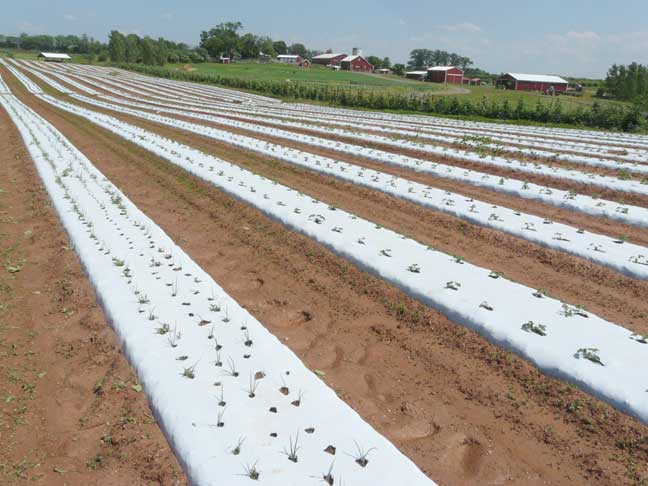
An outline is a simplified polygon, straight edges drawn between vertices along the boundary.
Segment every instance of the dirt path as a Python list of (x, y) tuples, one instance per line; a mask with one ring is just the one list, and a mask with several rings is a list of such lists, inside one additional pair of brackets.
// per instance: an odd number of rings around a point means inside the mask
[[(644, 443), (648, 428), (561, 382), (544, 377), (524, 361), (487, 343), (482, 337), (461, 328), (378, 279), (371, 277), (304, 237), (291, 232), (252, 209), (152, 155), (72, 115), (51, 108), (27, 95), (20, 96), (51, 121), (145, 212), (151, 217), (235, 298), (298, 354), (309, 367), (325, 371), (325, 380), (365, 418), (442, 485), (637, 485), (647, 473), (642, 465), (648, 462), (648, 449)], [(440, 218), (421, 219), (410, 207), (401, 206), (374, 193), (308, 174), (311, 189), (360, 213), (369, 214), (423, 238), (433, 238), (438, 231), (450, 246), (466, 231), (465, 245), (490, 260), (499, 239), (483, 246), (470, 241), (476, 235), (466, 225), (446, 226)], [(265, 165), (297, 183), (303, 176), (271, 161), (255, 160), (251, 154), (229, 152), (237, 161), (247, 159), (260, 168)], [(506, 254), (510, 267), (524, 273), (526, 264), (537, 258)]]
[(17, 131), (4, 110), (0, 109), (0, 268), (0, 441), (0, 484), (85, 485), (186, 485), (186, 479), (153, 417), (143, 393), (138, 392), (137, 380), (120, 351), (116, 338), (96, 302), (95, 297), (44, 190), (31, 160)]

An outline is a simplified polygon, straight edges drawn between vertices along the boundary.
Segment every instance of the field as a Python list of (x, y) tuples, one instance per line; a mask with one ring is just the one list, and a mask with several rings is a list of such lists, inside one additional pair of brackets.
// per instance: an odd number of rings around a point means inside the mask
[[(0, 322), (9, 399), (2, 404), (11, 446), (0, 455), (0, 478), (9, 482), (40, 479), (78, 484), (115, 480), (125, 484), (293, 484), (532, 485), (645, 485), (648, 480), (648, 382), (641, 363), (648, 359), (648, 137), (634, 134), (497, 124), (283, 102), (251, 93), (140, 75), (110, 67), (48, 64), (26, 60), (4, 60), (0, 66), (1, 136), (7, 139), (0, 198), (5, 219), (14, 221), (3, 240), (4, 292), (12, 296)], [(38, 370), (67, 367), (71, 358), (78, 375), (55, 380), (85, 420), (68, 427), (76, 441), (32, 455), (35, 439), (24, 432), (47, 411), (48, 386)], [(33, 325), (27, 334), (9, 323), (23, 314), (44, 312), (28, 293), (40, 291), (53, 303), (52, 332)], [(34, 277), (46, 258), (52, 278), (67, 283), (50, 287)], [(56, 340), (56, 354), (22, 352), (44, 346), (39, 332)], [(62, 425), (43, 420), (43, 434), (54, 434)], [(54, 244), (49, 239), (49, 225), (61, 231)], [(102, 312), (91, 313), (93, 289)], [(126, 418), (115, 421), (114, 414), (127, 409)]]
[[(429, 83), (421, 83), (395, 76), (385, 76), (344, 71), (334, 71), (318, 65), (313, 65), (309, 68), (305, 69), (278, 63), (261, 64), (256, 62), (239, 62), (228, 65), (209, 63), (192, 64), (190, 68), (200, 73), (213, 74), (226, 77), (246, 79), (256, 79), (274, 81), (283, 81), (287, 80), (312, 84), (322, 84), (379, 89), (410, 89), (416, 91), (447, 91), (446, 87)], [(176, 70), (183, 70), (186, 66), (182, 64), (169, 64), (165, 67)]]

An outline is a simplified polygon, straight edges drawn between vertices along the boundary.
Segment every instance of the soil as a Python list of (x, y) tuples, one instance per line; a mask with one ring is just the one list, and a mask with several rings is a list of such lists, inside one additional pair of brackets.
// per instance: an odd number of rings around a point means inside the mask
[[(648, 475), (648, 427), (566, 384), (544, 376), (525, 361), (494, 346), (475, 333), (462, 328), (380, 280), (365, 273), (306, 238), (295, 233), (174, 166), (77, 117), (54, 109), (9, 83), (19, 96), (54, 124), (225, 289), (298, 354), (308, 367), (324, 371), (324, 380), (360, 414), (442, 485), (639, 485)], [(522, 276), (544, 282), (554, 293), (585, 299), (590, 310), (627, 325), (642, 326), (645, 308), (631, 281), (608, 280), (609, 275), (595, 274), (603, 270), (579, 261), (552, 266), (553, 254), (540, 255), (509, 244), (506, 238), (369, 191), (268, 160), (193, 136), (192, 143), (208, 146), (237, 163), (267, 169), (292, 185), (308, 184), (310, 193), (424, 241), (430, 241), (478, 263), (486, 261), (516, 280)]]
[(156, 422), (134, 374), (120, 350), (119, 343), (96, 301), (94, 293), (67, 238), (19, 134), (4, 110), (0, 109), (0, 268), (0, 453), (0, 485), (40, 484), (50, 486), (63, 485), (186, 485), (187, 481)]

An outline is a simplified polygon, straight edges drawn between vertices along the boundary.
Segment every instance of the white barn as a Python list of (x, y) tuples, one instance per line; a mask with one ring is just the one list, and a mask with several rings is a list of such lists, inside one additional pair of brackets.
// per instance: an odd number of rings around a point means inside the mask
[(58, 62), (62, 62), (71, 60), (71, 57), (69, 55), (62, 53), (53, 53), (41, 52), (38, 56), (39, 59), (44, 59), (45, 61)]

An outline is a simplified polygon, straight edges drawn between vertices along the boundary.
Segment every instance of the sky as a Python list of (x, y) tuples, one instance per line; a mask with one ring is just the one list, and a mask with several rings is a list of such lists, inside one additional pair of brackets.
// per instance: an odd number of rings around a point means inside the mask
[(240, 0), (234, 1), (212, 0), (36, 0), (3, 0), (4, 6), (0, 7), (0, 34), (15, 35), (23, 32), (54, 34), (87, 34), (105, 42), (110, 29), (171, 39), (197, 46), (201, 31), (225, 21), (241, 21), (246, 32), (305, 44), (307, 48), (350, 52), (352, 47), (361, 47), (365, 55), (387, 56), (394, 62), (406, 62), (413, 48), (441, 49), (471, 57), (477, 66), (491, 72), (515, 72), (602, 78), (611, 64), (648, 63), (648, 0), (626, 0), (622, 3), (614, 0), (541, 0), (532, 3), (524, 0), (390, 0), (320, 0), (313, 2), (306, 0)]

